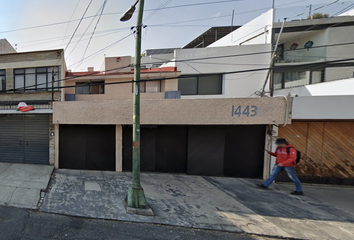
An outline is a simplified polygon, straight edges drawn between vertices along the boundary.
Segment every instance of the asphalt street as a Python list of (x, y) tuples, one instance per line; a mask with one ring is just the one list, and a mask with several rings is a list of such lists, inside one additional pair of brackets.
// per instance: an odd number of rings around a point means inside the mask
[(262, 237), (241, 235), (236, 233), (229, 233), (214, 231), (197, 230), (188, 228), (172, 227), (153, 224), (132, 223), (117, 221), (99, 220), (73, 217), (39, 212), (16, 208), (0, 206), (0, 239), (5, 240), (44, 240), (51, 239), (110, 240), (124, 239), (125, 240), (152, 239), (151, 240), (167, 239), (209, 240), (215, 239), (232, 240), (266, 240)]

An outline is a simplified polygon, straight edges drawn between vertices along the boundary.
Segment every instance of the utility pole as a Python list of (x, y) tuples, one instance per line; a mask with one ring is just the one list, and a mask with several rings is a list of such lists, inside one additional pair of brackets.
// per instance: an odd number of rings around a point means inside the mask
[[(128, 190), (126, 201), (127, 205), (132, 208), (148, 209), (149, 207), (146, 201), (145, 194), (140, 182), (140, 116), (140, 81), (141, 59), (141, 49), (142, 27), (144, 4), (144, 0), (140, 0), (137, 22), (136, 31), (136, 45), (135, 54), (134, 77), (134, 81), (133, 86), (134, 90), (133, 99), (133, 165), (133, 181)], [(129, 20), (132, 16), (135, 10), (135, 6), (138, 4), (139, 0), (137, 0), (133, 6), (121, 17), (121, 21), (125, 21)]]
[(52, 68), (52, 100), (54, 103), (54, 65)]
[(312, 19), (313, 19), (312, 12), (312, 4), (310, 4), (309, 7), (309, 17), (307, 18)]
[(275, 0), (273, 0), (272, 3), (272, 7), (274, 10), (275, 6)]

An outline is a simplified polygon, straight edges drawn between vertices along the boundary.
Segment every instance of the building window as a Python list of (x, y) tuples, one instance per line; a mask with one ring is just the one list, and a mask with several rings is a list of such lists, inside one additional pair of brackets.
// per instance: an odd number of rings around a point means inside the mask
[(182, 95), (217, 95), (222, 94), (222, 75), (213, 75), (209, 76), (200, 76), (184, 78), (180, 78), (178, 81), (178, 88)]
[[(161, 92), (161, 81), (141, 81), (140, 84), (140, 92), (143, 93), (154, 93)], [(132, 84), (132, 91), (134, 94), (134, 84)]]
[(0, 92), (5, 92), (6, 90), (6, 70), (0, 70)]
[[(14, 81), (15, 91), (21, 92), (44, 91), (52, 91), (52, 67), (41, 67), (37, 68), (14, 69)], [(57, 65), (54, 69), (54, 90), (57, 91), (59, 90), (59, 68)]]
[(89, 82), (76, 82), (76, 94), (86, 95), (87, 94), (104, 94), (104, 81), (91, 81)]
[(301, 71), (287, 72), (275, 73), (274, 76), (274, 89), (282, 89), (286, 88), (297, 87), (312, 84), (320, 83), (324, 81), (324, 74), (325, 74), (323, 70), (316, 70), (314, 71)]

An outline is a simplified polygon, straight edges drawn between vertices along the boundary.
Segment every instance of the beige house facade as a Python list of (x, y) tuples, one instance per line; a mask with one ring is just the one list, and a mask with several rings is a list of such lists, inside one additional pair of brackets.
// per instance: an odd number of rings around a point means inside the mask
[[(177, 84), (181, 73), (174, 67), (143, 69), (141, 73), (141, 167), (141, 171), (181, 173), (196, 175), (254, 177), (263, 178), (269, 169), (269, 164), (264, 162), (264, 148), (267, 141), (267, 125), (272, 124), (282, 125), (291, 123), (291, 99), (283, 97), (269, 98), (224, 98), (202, 99), (181, 99)], [(127, 57), (105, 59), (105, 65), (108, 69), (76, 73), (68, 72), (63, 84), (62, 97), (63, 101), (53, 103), (53, 122), (55, 126), (56, 150), (55, 167), (59, 168), (122, 171), (131, 171), (133, 104), (133, 94), (132, 83), (134, 71), (126, 64), (132, 60)]]

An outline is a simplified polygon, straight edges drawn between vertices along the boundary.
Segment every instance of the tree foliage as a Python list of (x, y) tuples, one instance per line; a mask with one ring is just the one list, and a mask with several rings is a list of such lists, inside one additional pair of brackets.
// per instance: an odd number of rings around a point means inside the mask
[[(325, 13), (315, 13), (312, 15), (312, 19), (318, 19), (325, 18), (329, 18), (329, 14)], [(310, 17), (306, 18), (309, 19), (310, 19)]]

